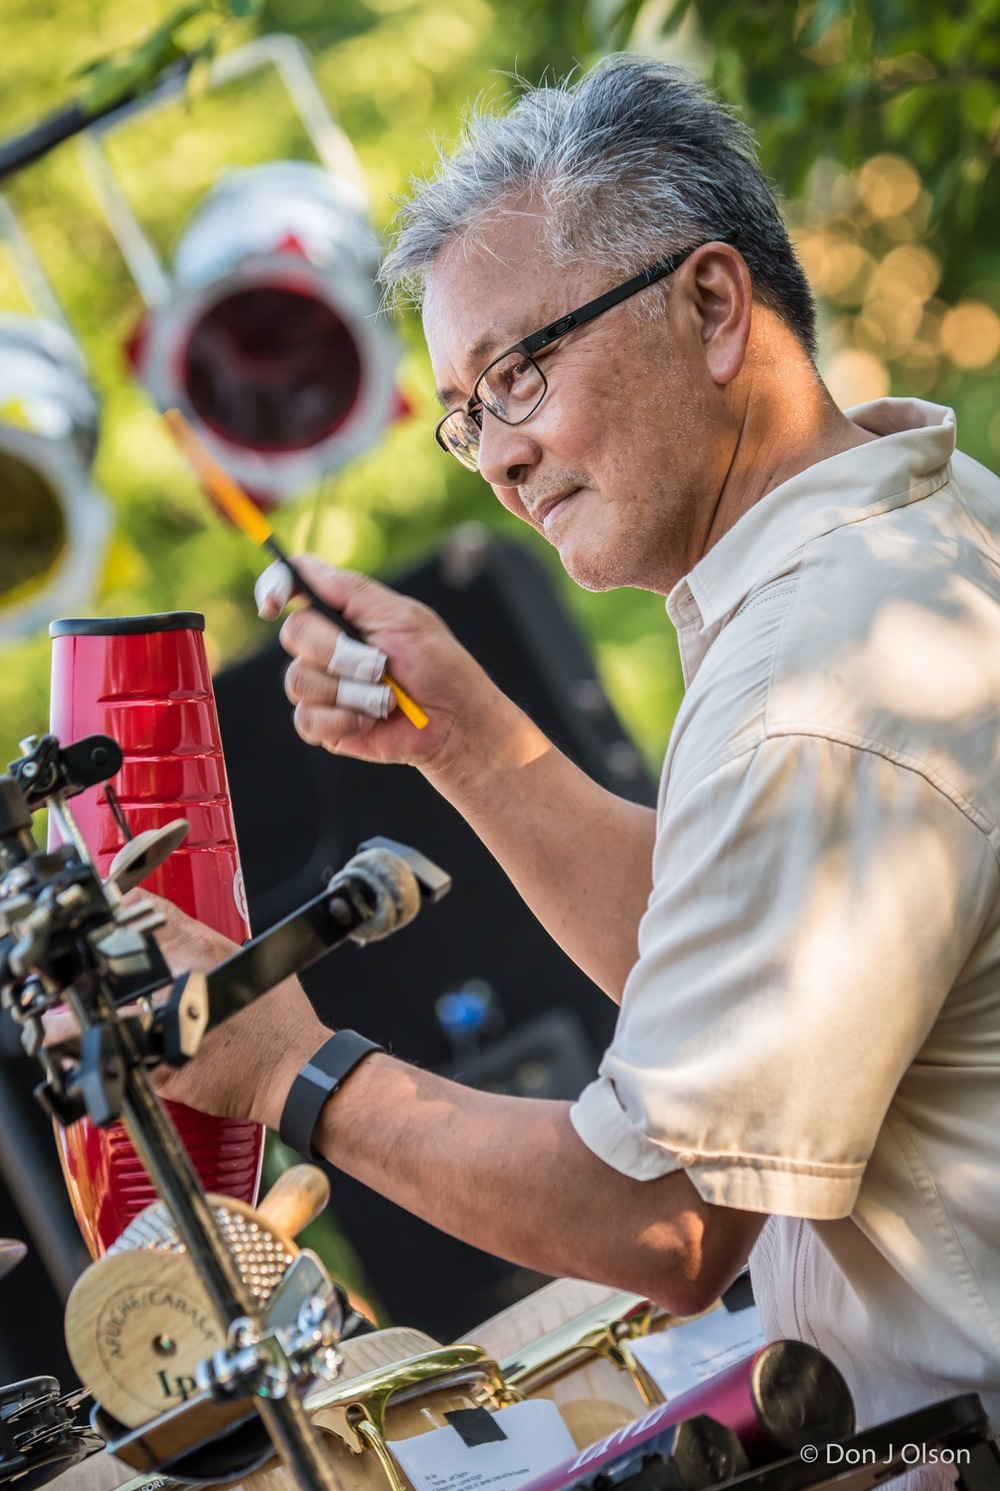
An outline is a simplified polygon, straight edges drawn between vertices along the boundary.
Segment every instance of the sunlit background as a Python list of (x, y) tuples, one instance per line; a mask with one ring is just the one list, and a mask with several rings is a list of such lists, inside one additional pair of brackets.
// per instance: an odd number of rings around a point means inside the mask
[[(1000, 458), (1000, 250), (997, 245), (998, 41), (985, 3), (952, 17), (914, 4), (771, 3), (748, 8), (706, 0), (544, 5), (535, 0), (352, 0), (269, 0), (259, 19), (227, 26), (221, 46), (233, 49), (263, 31), (295, 34), (308, 46), (326, 105), (358, 154), (377, 232), (384, 233), (407, 178), (432, 166), (439, 141), (453, 139), (467, 100), (486, 96), (501, 107), (524, 78), (537, 82), (622, 45), (689, 63), (743, 110), (761, 139), (766, 167), (787, 197), (789, 223), (821, 305), (822, 371), (843, 407), (885, 394), (915, 395), (955, 406), (963, 449), (991, 466)], [(129, 376), (125, 351), (141, 317), (141, 299), (100, 210), (79, 146), (73, 141), (3, 185), (29, 245), (63, 309), (99, 398), (101, 424), (91, 483), (103, 504), (79, 530), (100, 568), (90, 609), (107, 615), (187, 608), (204, 611), (213, 666), (254, 651), (267, 633), (250, 604), (259, 557), (246, 540), (217, 522), (165, 434), (147, 393)], [(434, 399), (417, 321), (402, 317), (399, 389), (408, 413), (389, 424), (376, 446), (274, 510), (275, 529), (289, 545), (385, 576), (432, 548), (446, 530), (471, 520), (517, 530), (475, 478), (444, 458), (433, 442)], [(273, 159), (312, 158), (311, 145), (275, 76), (260, 74), (208, 91), (199, 72), (183, 100), (134, 120), (111, 137), (107, 154), (130, 205), (160, 256), (169, 263), (191, 214), (223, 172)], [(94, 58), (135, 48), (171, 10), (155, 0), (8, 0), (0, 17), (0, 132), (10, 137), (81, 91), (80, 70)], [(588, 633), (606, 689), (652, 765), (659, 761), (679, 697), (677, 659), (659, 598), (635, 593), (589, 597), (562, 580), (553, 564), (554, 582)], [(47, 721), (48, 645), (44, 600), (30, 627), (0, 640), (0, 713), (9, 757), (21, 737)], [(0, 313), (38, 313), (0, 249)], [(47, 513), (39, 492), (40, 546), (61, 546), (63, 515)], [(220, 19), (202, 13), (180, 37), (196, 44)], [(0, 375), (0, 421), (17, 424), (16, 405)], [(540, 539), (519, 535), (552, 562)]]

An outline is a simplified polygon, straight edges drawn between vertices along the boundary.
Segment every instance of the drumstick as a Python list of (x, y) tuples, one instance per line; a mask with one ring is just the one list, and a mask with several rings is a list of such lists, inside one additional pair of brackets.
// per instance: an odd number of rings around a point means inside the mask
[[(320, 597), (301, 573), (277, 539), (265, 517), (238, 485), (214, 460), (179, 410), (169, 409), (163, 413), (164, 422), (200, 479), (207, 494), (214, 504), (242, 532), (260, 546), (266, 548), (286, 566), (293, 579), (296, 591), (306, 599), (312, 608), (335, 624), (352, 639), (365, 642), (364, 634), (343, 615)], [(391, 690), (402, 713), (417, 729), (423, 729), (430, 721), (423, 710), (389, 674), (385, 671), (384, 682)]]

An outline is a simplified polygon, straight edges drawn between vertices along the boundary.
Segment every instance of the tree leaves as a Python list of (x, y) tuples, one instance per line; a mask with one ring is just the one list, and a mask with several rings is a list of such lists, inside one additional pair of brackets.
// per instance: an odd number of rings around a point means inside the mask
[(604, 32), (595, 24), (594, 41), (599, 47), (622, 43), (620, 21), (631, 18), (635, 26), (668, 39), (682, 19), (691, 14), (715, 53), (711, 80), (730, 101), (745, 108), (760, 141), (764, 162), (787, 194), (798, 193), (808, 173), (807, 161), (830, 153), (842, 160), (891, 148), (909, 156), (922, 171), (933, 194), (942, 231), (949, 232), (952, 216), (966, 221), (970, 205), (966, 174), (950, 169), (955, 158), (975, 163), (979, 187), (996, 171), (995, 149), (1000, 133), (1000, 0), (978, 0), (955, 11), (926, 5), (922, 0), (764, 0), (751, 6), (736, 6), (717, 0), (674, 0), (658, 25), (651, 20), (662, 0), (641, 0), (614, 13)]
[[(148, 91), (169, 66), (182, 60), (210, 57), (217, 47), (221, 30), (231, 21), (248, 21), (259, 13), (263, 0), (187, 0), (177, 7), (147, 36), (133, 47), (91, 61), (75, 74), (89, 81), (81, 102), (86, 112), (96, 115), (131, 97)], [(183, 44), (180, 32), (189, 31), (197, 20), (209, 23), (201, 28), (204, 34), (196, 44)]]

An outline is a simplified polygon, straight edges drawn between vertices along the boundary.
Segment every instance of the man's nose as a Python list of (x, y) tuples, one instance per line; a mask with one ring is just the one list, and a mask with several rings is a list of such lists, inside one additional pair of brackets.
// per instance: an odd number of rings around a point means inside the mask
[(540, 447), (523, 426), (506, 424), (484, 408), (479, 450), (479, 472), (488, 483), (495, 487), (515, 487), (521, 485), (527, 472), (537, 464), (541, 457)]

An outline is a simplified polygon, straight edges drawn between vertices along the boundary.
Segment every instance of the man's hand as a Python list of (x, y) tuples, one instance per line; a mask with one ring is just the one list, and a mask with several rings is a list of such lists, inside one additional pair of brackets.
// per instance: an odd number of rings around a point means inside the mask
[[(337, 626), (307, 605), (300, 605), (283, 623), (279, 639), (293, 659), (285, 678), (285, 691), (295, 707), (295, 726), (302, 739), (331, 751), (371, 762), (413, 764), (432, 777), (469, 758), (478, 760), (501, 727), (517, 731), (523, 719), (432, 609), (359, 574), (332, 568), (309, 556), (295, 556), (295, 564), (319, 595), (367, 636), (369, 647), (349, 641)], [(287, 569), (278, 562), (261, 576), (255, 591), (262, 616), (276, 616), (291, 592)], [(384, 667), (427, 713), (431, 722), (420, 731), (404, 717), (379, 679)], [(389, 709), (387, 718), (376, 718), (380, 694)]]
[(155, 936), (172, 975), (184, 972), (205, 972), (227, 959), (239, 950), (238, 945), (222, 934), (188, 915), (168, 900), (147, 891), (140, 886), (128, 892), (122, 901), (127, 906), (141, 901), (148, 902), (165, 918), (165, 924), (156, 930)]
[[(638, 927), (649, 897), (656, 816), (651, 809), (627, 801), (599, 786), (564, 755), (492, 681), (431, 609), (363, 576), (331, 568), (308, 556), (296, 556), (295, 563), (317, 594), (364, 633), (370, 646), (344, 648), (344, 633), (309, 606), (300, 606), (282, 624), (281, 643), (294, 659), (284, 680), (299, 736), (330, 751), (369, 762), (412, 764), (468, 822), (545, 928), (579, 966), (617, 1001), (636, 956)], [(390, 673), (430, 717), (427, 727), (419, 731), (395, 708), (383, 719), (357, 712), (385, 660)], [(290, 597), (288, 567), (275, 563), (260, 578), (255, 592), (261, 614), (274, 617)]]
[[(287, 1093), (298, 1071), (331, 1034), (316, 1015), (297, 979), (290, 978), (205, 1035), (196, 1057), (180, 1069), (161, 1065), (153, 1071), (153, 1082), (161, 1096), (216, 1116), (249, 1119), (276, 1129)], [(150, 900), (167, 921), (155, 934), (171, 973), (204, 972), (229, 958), (238, 948), (229, 939), (189, 916), (164, 899), (137, 888), (125, 898)], [(47, 1043), (61, 1041), (76, 1031), (75, 1019), (65, 1010), (45, 1019)]]
[[(205, 1035), (196, 1057), (182, 1068), (158, 1067), (153, 1076), (160, 1095), (217, 1116), (252, 1119), (276, 1130), (287, 1093), (298, 1071), (331, 1033), (318, 1019), (297, 979), (291, 977)], [(238, 948), (227, 939), (158, 897), (150, 897), (166, 917), (166, 925), (155, 934), (172, 973), (206, 971), (231, 956)]]

